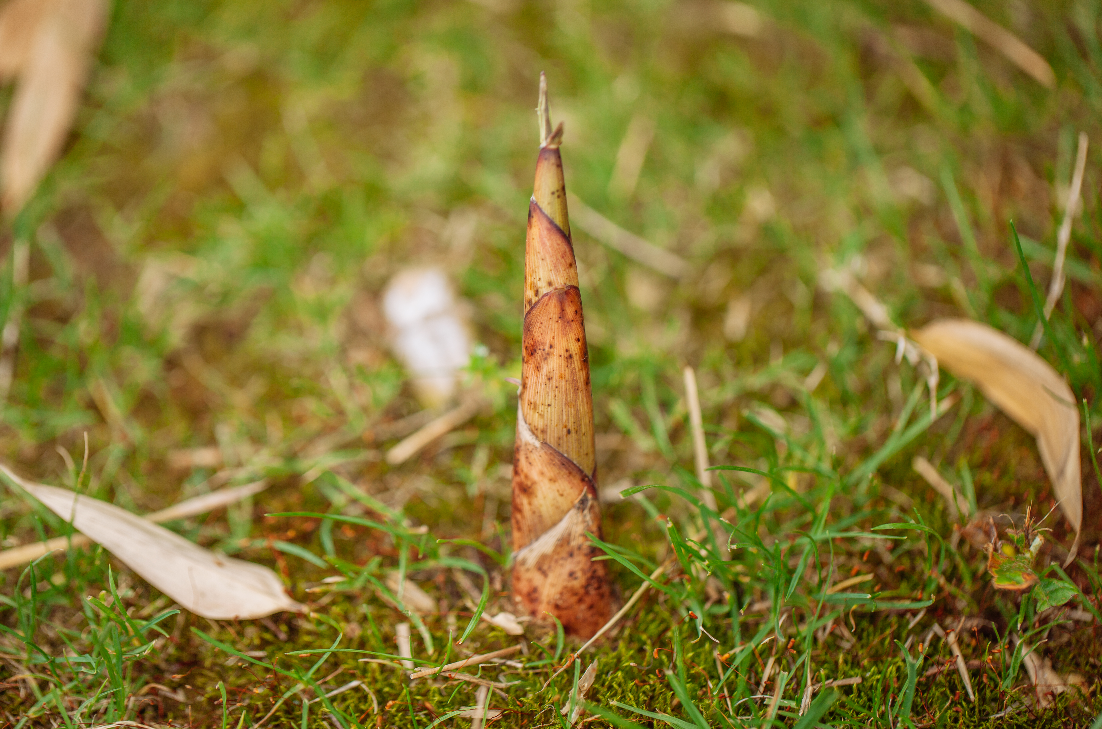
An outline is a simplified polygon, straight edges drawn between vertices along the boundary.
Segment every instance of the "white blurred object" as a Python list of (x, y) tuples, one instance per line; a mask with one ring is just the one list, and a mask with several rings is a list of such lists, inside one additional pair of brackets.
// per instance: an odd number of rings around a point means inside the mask
[(408, 370), (419, 398), (426, 407), (440, 406), (453, 396), (457, 387), (457, 372), (469, 363), (472, 346), (465, 315), (466, 308), (457, 300), (449, 280), (441, 270), (433, 268), (418, 268), (401, 271), (392, 278), (383, 295), (383, 309), (391, 331), (391, 344), (396, 354)]

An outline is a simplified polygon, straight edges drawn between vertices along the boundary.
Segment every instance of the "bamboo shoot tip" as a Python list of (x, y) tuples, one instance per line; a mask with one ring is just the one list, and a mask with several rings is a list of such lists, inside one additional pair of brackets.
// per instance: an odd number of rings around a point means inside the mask
[(545, 72), (540, 72), (539, 94), (537, 112), (538, 121), (540, 128), (540, 141), (541, 147), (547, 146), (552, 137), (552, 128), (550, 118), (547, 94), (547, 84)]

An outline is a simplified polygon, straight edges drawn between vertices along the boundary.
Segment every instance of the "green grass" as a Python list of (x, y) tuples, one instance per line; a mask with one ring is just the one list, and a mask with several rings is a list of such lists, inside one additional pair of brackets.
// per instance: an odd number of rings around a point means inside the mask
[[(477, 616), (508, 609), (508, 487), (519, 367), (524, 221), (538, 139), (533, 110), (539, 71), (548, 72), (553, 118), (564, 120), (567, 188), (609, 219), (690, 261), (694, 273), (679, 282), (639, 266), (574, 226), (593, 371), (601, 486), (627, 493), (604, 506), (605, 541), (616, 586), (625, 601), (660, 563), (669, 566), (613, 634), (548, 683), (577, 647), (546, 626), (528, 624), (522, 653), (482, 671), (502, 726), (558, 727), (579, 673), (595, 659), (599, 676), (584, 701), (595, 726), (1088, 727), (1100, 713), (1099, 522), (1089, 508), (1081, 558), (1066, 574), (1081, 592), (1068, 604), (1093, 622), (1037, 612), (1036, 596), (995, 592), (979, 550), (909, 464), (921, 454), (973, 496), (979, 514), (1048, 513), (1054, 500), (1032, 439), (967, 386), (943, 374), (939, 397), (960, 399), (931, 423), (922, 373), (903, 362), (845, 296), (819, 287), (822, 269), (849, 267), (904, 328), (942, 316), (972, 316), (1028, 342), (1048, 278), (1078, 131), (1091, 135), (1082, 212), (1073, 229), (1066, 289), (1039, 348), (1083, 402), (1084, 490), (1099, 490), (1093, 453), (1102, 439), (1102, 214), (1098, 202), (1102, 99), (1101, 5), (1087, 0), (1033, 5), (974, 4), (1046, 57), (1059, 80), (1049, 91), (924, 4), (754, 2), (767, 21), (754, 39), (725, 34), (700, 5), (579, 3), (118, 2), (65, 155), (2, 239), (30, 241), (31, 283), (13, 288), (9, 262), (0, 278), (0, 311), (25, 303), (15, 381), (0, 422), (0, 458), (25, 475), (147, 512), (224, 485), (269, 478), (269, 490), (225, 511), (168, 525), (201, 544), (272, 566), (311, 614), (218, 624), (181, 611), (98, 548), (68, 550), (0, 575), (0, 726), (255, 726), (393, 727), (468, 726), (451, 713), (474, 705), (476, 684), (436, 679), (410, 682), (396, 665), (395, 624), (412, 623), (414, 659), (428, 666), (518, 643)], [(430, 261), (447, 267), (473, 311), (473, 328), (484, 347), (469, 376), (493, 403), (476, 419), (404, 465), (388, 467), (382, 457), (417, 404), (387, 346), (377, 296), (394, 271)], [(680, 368), (696, 366), (719, 515), (704, 507), (695, 475)], [(14, 490), (0, 508), (0, 545), (6, 547), (67, 533), (61, 520)], [(1090, 686), (1039, 709), (1023, 665), (1020, 639)], [(652, 120), (656, 132), (630, 195), (609, 187), (626, 129), (636, 115)], [(418, 617), (386, 585), (395, 570), (429, 591), (443, 612)], [(969, 702), (937, 624), (950, 628), (971, 617), (959, 640), (978, 701)], [(219, 466), (180, 468), (180, 452), (215, 445)], [(861, 682), (813, 691), (809, 715), (799, 716), (807, 684), (859, 677)], [(752, 303), (744, 335), (732, 324), (742, 296)], [(1051, 541), (1070, 545), (1066, 524), (1053, 514)], [(868, 573), (873, 579), (830, 593), (839, 580)], [(763, 483), (769, 498), (739, 499)]]

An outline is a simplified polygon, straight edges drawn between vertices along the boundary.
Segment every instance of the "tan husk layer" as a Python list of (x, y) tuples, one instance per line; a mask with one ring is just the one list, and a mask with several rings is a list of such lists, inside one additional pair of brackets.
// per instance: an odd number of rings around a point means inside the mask
[(563, 231), (539, 206), (534, 197), (530, 202), (528, 226), (528, 238), (530, 242), (526, 245), (524, 310), (526, 314), (539, 298), (552, 289), (578, 285), (578, 277), (573, 250), (569, 237)]
[(562, 126), (551, 133), (546, 111), (545, 88), (541, 82), (541, 121), (545, 136), (537, 163), (533, 198), (530, 204), (526, 245), (522, 376), (514, 462), (512, 518), (514, 554), (513, 593), (519, 609), (544, 620), (550, 615), (559, 620), (568, 634), (585, 638), (594, 634), (610, 617), (612, 603), (605, 563), (592, 559), (601, 554), (586, 534), (602, 535), (595, 482), (596, 470), (591, 386), (581, 298), (568, 218), (564, 178), (559, 150)]
[(607, 573), (602, 562), (591, 561), (600, 554), (585, 535), (600, 532), (600, 517), (596, 495), (586, 489), (559, 523), (526, 549), (517, 553), (513, 576), (513, 589), (516, 602), (534, 616), (544, 618), (549, 614), (557, 618), (568, 635), (589, 638), (607, 622), (611, 615), (611, 601)]
[(595, 449), (593, 429), (591, 387), (580, 292), (575, 285), (548, 291), (529, 311), (524, 320), (522, 389), (520, 397), (521, 407), (529, 428), (538, 440), (548, 443), (571, 459), (586, 473), (592, 475), (595, 467)]
[(573, 506), (584, 491), (595, 491), (592, 480), (578, 465), (553, 447), (536, 439), (525, 422), (522, 411), (518, 411), (518, 429), (514, 458), (512, 525), (514, 545), (528, 546), (554, 526)]
[(534, 183), (533, 200), (569, 238), (571, 232), (568, 220), (567, 200), (561, 156), (559, 149), (563, 131), (561, 123), (545, 145), (540, 149)]

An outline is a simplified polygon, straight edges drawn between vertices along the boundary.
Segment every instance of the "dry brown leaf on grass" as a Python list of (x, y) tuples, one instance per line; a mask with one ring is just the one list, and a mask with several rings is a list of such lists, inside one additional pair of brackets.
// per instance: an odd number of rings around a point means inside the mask
[(26, 202), (61, 150), (77, 109), (79, 98), (91, 64), (91, 57), (102, 36), (108, 9), (107, 0), (12, 0), (0, 9), (0, 81), (12, 76), (18, 77), (0, 148), (0, 205), (8, 216), (16, 214)]
[(1071, 673), (1063, 675), (1054, 670), (1051, 661), (1038, 655), (1036, 650), (1032, 650), (1025, 646), (1025, 653), (1022, 661), (1027, 671), (1031, 682), (1034, 686), (1039, 705), (1043, 708), (1047, 708), (1053, 704), (1056, 696), (1074, 688), (1084, 692), (1087, 688), (1087, 683), (1083, 676), (1076, 673)]
[(1082, 522), (1083, 505), (1080, 466), (1080, 423), (1074, 395), (1065, 380), (1044, 359), (1016, 340), (984, 324), (964, 319), (940, 319), (909, 333), (909, 337), (937, 360), (939, 365), (959, 378), (973, 382), (990, 401), (1036, 438), (1042, 462), (1051, 481), (1060, 508), (1075, 530), (1077, 544)]
[(473, 346), (467, 319), (469, 304), (456, 296), (448, 276), (440, 268), (411, 268), (402, 270), (392, 278), (383, 295), (382, 304), (389, 327), (392, 348), (409, 373), (418, 398), (425, 407), (433, 408), (441, 406), (453, 398), (458, 388), (460, 371), (469, 363)]
[(25, 65), (35, 38), (41, 20), (50, 8), (51, 3), (40, 0), (12, 0), (0, 8), (0, 82), (6, 81), (18, 74)]
[(101, 545), (145, 580), (186, 609), (200, 616), (217, 620), (259, 618), (280, 611), (300, 611), (304, 607), (287, 595), (278, 576), (266, 567), (211, 552), (160, 526), (111, 504), (64, 489), (31, 482), (20, 477), (1, 464), (0, 471), (59, 516), (72, 523), (73, 527)]
[(390, 572), (384, 581), (387, 587), (400, 601), (406, 607), (413, 612), (421, 615), (425, 615), (437, 612), (439, 608), (436, 601), (418, 585), (407, 578), (400, 582), (399, 572)]
[[(235, 503), (266, 489), (268, 485), (266, 479), (244, 485), (223, 489), (182, 501), (165, 509), (141, 516), (155, 524), (199, 515)], [(42, 542), (36, 542), (0, 551), (0, 570), (8, 569), (26, 564), (53, 551), (77, 548), (88, 545), (92, 541), (83, 535), (78, 534), (50, 539)]]
[(593, 661), (583, 674), (560, 711), (561, 716), (568, 717), (567, 722), (568, 726), (574, 726), (584, 713), (584, 703), (586, 695), (592, 686), (596, 677), (597, 661)]
[(491, 616), (483, 612), (482, 619), (487, 622), (501, 629), (508, 635), (524, 635), (524, 628), (514, 614), (509, 612), (501, 612)]

